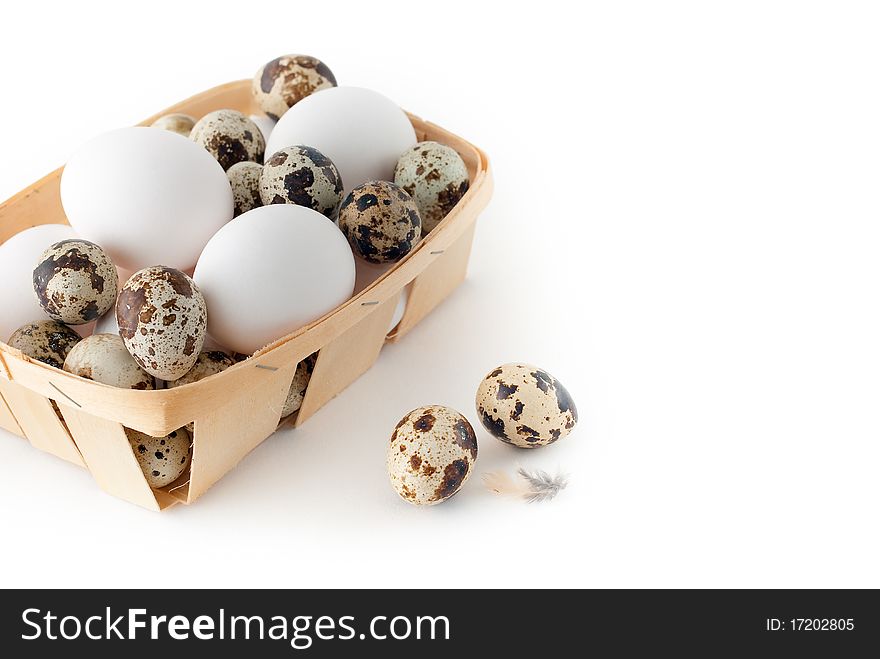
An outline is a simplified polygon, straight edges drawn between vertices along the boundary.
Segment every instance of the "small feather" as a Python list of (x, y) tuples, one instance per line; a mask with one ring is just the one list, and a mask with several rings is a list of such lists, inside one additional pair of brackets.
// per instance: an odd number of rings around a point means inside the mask
[(568, 484), (568, 477), (562, 473), (552, 476), (545, 471), (541, 470), (530, 472), (520, 467), (516, 473), (520, 478), (516, 480), (505, 471), (488, 472), (483, 475), (484, 484), (488, 489), (496, 494), (520, 498), (530, 503), (548, 501), (556, 497)]
[(483, 480), (485, 485), (490, 491), (503, 496), (509, 496), (522, 497), (528, 494), (528, 490), (525, 485), (515, 482), (507, 472), (501, 471), (495, 472), (488, 472), (483, 475)]

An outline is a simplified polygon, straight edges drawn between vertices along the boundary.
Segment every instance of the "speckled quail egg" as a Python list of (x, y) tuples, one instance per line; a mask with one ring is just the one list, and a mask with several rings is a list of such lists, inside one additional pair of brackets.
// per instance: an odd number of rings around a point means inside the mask
[(511, 363), (500, 366), (489, 373), (480, 384), (476, 397), (477, 411), (484, 427), (494, 436), (504, 442), (522, 448), (536, 448), (550, 444), (567, 435), (577, 422), (577, 411), (574, 403), (565, 387), (545, 370), (527, 364)]
[(404, 152), (395, 169), (394, 182), (405, 190), (412, 196), (418, 207), (422, 221), (422, 231), (423, 235), (433, 230), (466, 193), (469, 187), (469, 178), (467, 168), (460, 155), (452, 148), (433, 141), (426, 141), (418, 144)]
[(449, 407), (434, 405), (414, 409), (398, 423), (392, 435), (387, 454), (387, 467), (392, 486), (403, 499), (418, 505), (432, 505), (446, 500), (457, 492), (469, 476), (477, 458), (477, 441), (472, 427), (464, 416)]
[(174, 482), (185, 472), (190, 461), (190, 452), (191, 438), (186, 429), (180, 428), (163, 437), (152, 437), (141, 432), (126, 428), (126, 434), (133, 451), (150, 487), (159, 488), (166, 486)]
[(162, 380), (173, 381), (183, 376), (195, 365), (206, 337), (207, 311), (204, 297), (192, 279), (183, 272), (163, 266), (154, 266), (136, 272), (124, 285), (117, 301), (116, 311), (120, 334), (130, 354), (145, 371)]
[[(236, 361), (232, 356), (225, 352), (218, 350), (207, 350), (201, 352), (198, 357), (194, 366), (182, 377), (174, 381), (166, 383), (167, 388), (173, 388), (196, 382), (205, 378), (223, 371), (231, 366), (235, 365)], [(194, 430), (194, 423), (189, 423), (185, 428), (192, 434)]]
[(9, 339), (8, 345), (21, 351), (27, 356), (60, 369), (72, 348), (81, 341), (81, 337), (69, 327), (56, 321), (46, 320), (26, 324), (15, 331)]
[(348, 239), (355, 253), (371, 263), (385, 263), (398, 261), (411, 252), (421, 236), (421, 220), (415, 203), (408, 193), (395, 184), (385, 181), (371, 181), (354, 188), (343, 201), (339, 213), (339, 226)]
[(257, 103), (266, 114), (276, 120), (282, 116), (294, 104), (318, 90), (336, 86), (336, 79), (329, 67), (321, 61), (313, 57), (302, 55), (285, 55), (272, 60), (259, 69), (253, 79), (252, 92)]
[(72, 325), (86, 324), (97, 319), (115, 304), (118, 286), (117, 270), (108, 256), (99, 246), (85, 240), (71, 239), (55, 243), (43, 252), (33, 273), (33, 287), (40, 305), (53, 320)]
[(318, 150), (307, 146), (289, 146), (275, 153), (265, 162), (260, 181), (260, 196), (264, 205), (275, 204), (293, 204), (311, 208), (334, 220), (337, 215), (342, 198), (344, 188), (339, 172), (331, 160)]
[(191, 139), (207, 149), (226, 171), (236, 163), (245, 161), (262, 162), (265, 149), (265, 140), (261, 131), (247, 116), (237, 111), (224, 109), (211, 112), (200, 119), (193, 128), (190, 134)]
[(316, 363), (318, 353), (316, 352), (305, 359), (298, 364), (286, 399), (281, 414), (281, 419), (286, 417), (300, 409), (311, 377)]
[(189, 115), (181, 113), (172, 113), (158, 118), (150, 126), (162, 129), (177, 133), (185, 137), (189, 136), (196, 122), (194, 118)]
[(154, 378), (143, 370), (134, 360), (128, 352), (120, 336), (111, 334), (94, 334), (77, 343), (68, 354), (63, 366), (64, 370), (84, 378), (116, 387), (139, 390), (153, 390), (155, 386)]
[(233, 191), (234, 205), (234, 218), (252, 209), (263, 205), (260, 195), (260, 182), (263, 166), (255, 162), (245, 161), (231, 166), (226, 173)]

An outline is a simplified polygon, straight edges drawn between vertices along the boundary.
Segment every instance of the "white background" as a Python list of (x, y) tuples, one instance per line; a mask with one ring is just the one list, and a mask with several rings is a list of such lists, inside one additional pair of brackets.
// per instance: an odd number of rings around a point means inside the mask
[[(237, 3), (245, 12), (211, 3), (161, 3), (88, 11), (82, 3), (5, 6), (0, 50), (2, 139), (0, 190), (4, 199), (61, 163), (79, 144), (103, 130), (133, 123), (182, 98), (227, 80), (248, 77), (265, 61), (285, 52), (312, 53), (330, 64), (341, 84), (371, 87), (484, 148), (492, 157), (498, 189), (480, 221), (468, 281), (402, 343), (388, 346), (372, 370), (300, 428), (271, 437), (195, 505), (154, 515), (103, 494), (86, 474), (0, 431), (0, 583), (5, 586), (673, 586), (880, 586), (878, 504), (880, 357), (880, 184), (880, 24), (872, 3), (802, 2), (552, 3), (286, 3)], [(479, 427), (480, 455), (475, 475), (449, 503), (428, 509), (411, 508), (391, 491), (384, 470), (385, 443), (399, 417), (415, 406), (443, 402), (475, 418), (472, 399), (481, 376), (499, 363), (518, 360), (539, 364), (568, 385), (582, 418), (573, 435), (549, 448), (525, 453), (500, 444)], [(530, 505), (498, 499), (481, 488), (480, 473), (519, 464), (569, 472), (572, 485), (552, 504)]]

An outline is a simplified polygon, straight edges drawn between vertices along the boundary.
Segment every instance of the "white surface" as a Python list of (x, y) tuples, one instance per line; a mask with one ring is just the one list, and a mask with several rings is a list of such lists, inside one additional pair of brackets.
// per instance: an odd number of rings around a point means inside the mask
[(394, 170), (400, 156), (417, 141), (411, 122), (394, 101), (374, 90), (342, 85), (338, 87), (320, 90), (297, 103), (281, 116), (271, 133), (266, 150), (269, 155), (289, 146), (304, 145), (314, 147), (330, 159), (339, 171), (346, 194), (355, 187), (372, 180), (393, 180)]
[(233, 216), (233, 196), (225, 172), (207, 151), (192, 141), (174, 132), (156, 128), (128, 127), (104, 133), (90, 140), (75, 152), (66, 165), (61, 177), (61, 198), (66, 216), (79, 236), (100, 245), (119, 267), (134, 270), (160, 265), (187, 271), (194, 265), (206, 243)]
[(231, 221), (212, 237), (201, 254), (193, 277), (208, 305), (208, 331), (222, 345), (241, 354), (250, 354), (323, 316), (351, 298), (355, 283), (355, 261), (347, 240), (337, 226), (320, 213), (310, 208), (288, 204), (256, 207)]
[(0, 245), (0, 294), (0, 341), (6, 341), (22, 325), (39, 320), (48, 320), (49, 317), (40, 305), (33, 288), (33, 272), (44, 250), (59, 241), (75, 237), (73, 230), (68, 226), (53, 224), (33, 227), (14, 236), (8, 241)]
[[(3, 118), (41, 129), (5, 133), (0, 188), (8, 196), (50, 170), (91, 134), (141, 119), (198, 90), (252, 73), (260, 63), (293, 49), (323, 58), (344, 84), (374, 87), (403, 106), (472, 140), (493, 157), (498, 189), (478, 226), (468, 281), (401, 343), (388, 346), (372, 370), (300, 428), (275, 435), (193, 506), (153, 515), (102, 494), (84, 471), (39, 453), (17, 438), (0, 436), (3, 585), (14, 586), (108, 585), (117, 586), (880, 586), (878, 498), (880, 363), (880, 259), (880, 110), (878, 13), (869, 3), (602, 3), (574, 16), (563, 2), (499, 9), (494, 3), (446, 3), (442, 11), (404, 1), (375, 14), (326, 4), (285, 9), (273, 1), (253, 13), (280, 17), (256, 31), (237, 30), (233, 48), (215, 35), (228, 33), (226, 13), (201, 14), (199, 29), (157, 8), (138, 13), (135, 32), (82, 20), (80, 6), (59, 5), (47, 22), (45, 7), (7, 6), (5, 20), (15, 26), (0, 43), (3, 88), (28, 102), (5, 106)], [(473, 395), (484, 372), (511, 359), (535, 362), (563, 381), (577, 401), (582, 420), (571, 436), (546, 449), (526, 453), (501, 445), (480, 428), (478, 472), (524, 465), (569, 471), (572, 483), (553, 504), (530, 506), (494, 499), (474, 477), (457, 497), (433, 509), (414, 509), (398, 499), (384, 476), (385, 443), (399, 417), (416, 406), (443, 402), (474, 418)], [(171, 545), (189, 556), (185, 571), (137, 570), (131, 556), (165, 555)], [(290, 24), (308, 25), (356, 11), (359, 19), (292, 34)]]

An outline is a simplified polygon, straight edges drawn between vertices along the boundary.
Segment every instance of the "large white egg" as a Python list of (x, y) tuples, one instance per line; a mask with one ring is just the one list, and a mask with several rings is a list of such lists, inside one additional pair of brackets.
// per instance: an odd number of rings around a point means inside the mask
[(206, 299), (208, 311), (208, 332), (222, 345), (236, 352), (249, 354), (317, 319), (349, 299), (355, 285), (355, 265), (353, 255), (346, 239), (337, 226), (323, 215), (309, 208), (293, 205), (271, 205), (252, 209), (226, 224), (206, 245), (194, 272), (194, 279)]
[(263, 135), (265, 141), (267, 142), (276, 123), (274, 119), (262, 114), (253, 114), (248, 117), (260, 130)]
[(34, 292), (32, 280), (33, 272), (43, 251), (56, 242), (77, 237), (71, 226), (56, 224), (47, 224), (29, 228), (11, 237), (0, 246), (0, 341), (6, 342), (14, 331), (26, 323), (49, 319), (45, 312), (41, 307)]
[(142, 127), (117, 129), (96, 137), (78, 150), (64, 168), (61, 180), (61, 201), (68, 220), (80, 237), (99, 244), (117, 265), (130, 271), (159, 264), (186, 271), (195, 264), (202, 249), (213, 234), (233, 217), (233, 196), (225, 172), (207, 150), (190, 140), (174, 132)]
[(371, 90), (353, 87), (333, 87), (316, 92), (296, 103), (278, 121), (269, 138), (266, 151), (267, 157), (285, 147), (296, 145), (306, 145), (317, 149), (333, 161), (340, 173), (346, 193), (356, 186), (371, 180), (393, 181), (395, 167), (402, 153), (417, 143), (415, 132), (405, 112), (385, 96)]

